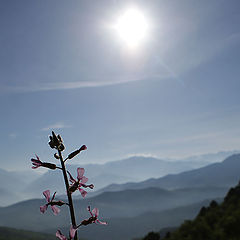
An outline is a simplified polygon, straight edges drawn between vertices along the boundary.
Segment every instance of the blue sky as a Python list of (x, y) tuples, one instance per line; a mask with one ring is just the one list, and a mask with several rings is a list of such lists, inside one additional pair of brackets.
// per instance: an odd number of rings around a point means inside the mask
[[(227, 150), (240, 149), (240, 99), (239, 95), (240, 85), (240, 33), (239, 29), (240, 15), (240, 3), (236, 0), (217, 0), (207, 1), (187, 0), (159, 1), (155, 0), (141, 1), (81, 1), (43, 0), (39, 1), (21, 0), (4, 0), (0, 6), (0, 26), (1, 30), (0, 41), (0, 89), (1, 133), (0, 137), (1, 153), (1, 168), (10, 169), (26, 169), (29, 165), (29, 159), (36, 153), (46, 162), (52, 152), (48, 145), (48, 136), (52, 129), (63, 136), (68, 152), (85, 143), (88, 147), (88, 151), (84, 152), (81, 157), (81, 163), (100, 162), (116, 160), (133, 155), (148, 155), (160, 157), (179, 157)], [(151, 24), (148, 40), (134, 52), (130, 51), (118, 38), (109, 26), (115, 21), (117, 14), (130, 6), (135, 6), (143, 12)], [(80, 162), (78, 158), (72, 163)]]

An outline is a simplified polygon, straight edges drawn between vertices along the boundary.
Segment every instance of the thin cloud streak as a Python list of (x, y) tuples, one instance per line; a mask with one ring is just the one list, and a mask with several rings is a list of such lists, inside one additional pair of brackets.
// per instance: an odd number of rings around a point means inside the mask
[(145, 80), (162, 79), (173, 78), (174, 76), (173, 75), (169, 73), (169, 74), (166, 73), (162, 74), (158, 73), (160, 74), (154, 74), (146, 76), (136, 77), (126, 77), (123, 79), (119, 80), (120, 78), (115, 79), (117, 80), (107, 81), (96, 81), (98, 80), (92, 81), (91, 80), (87, 81), (65, 82), (51, 82), (43, 85), (39, 84), (38, 86), (26, 85), (28, 86), (17, 86), (13, 87), (3, 86), (5, 92), (17, 92), (15, 93), (24, 92), (38, 92), (42, 91), (63, 90), (67, 90), (81, 88), (101, 87), (105, 86), (109, 86), (128, 83)]
[(62, 122), (59, 122), (48, 126), (41, 129), (41, 131), (47, 131), (55, 129), (72, 128), (70, 127), (72, 126), (66, 125)]
[(8, 138), (15, 139), (17, 138), (17, 134), (15, 133), (10, 133), (8, 136), (10, 137)]

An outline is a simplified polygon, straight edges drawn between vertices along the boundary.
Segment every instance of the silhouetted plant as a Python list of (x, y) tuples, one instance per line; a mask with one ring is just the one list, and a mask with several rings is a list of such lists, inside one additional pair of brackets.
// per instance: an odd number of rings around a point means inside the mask
[[(68, 205), (70, 213), (71, 221), (72, 225), (70, 227), (69, 234), (69, 238), (63, 235), (61, 231), (57, 229), (56, 236), (61, 240), (66, 240), (70, 239), (78, 240), (77, 231), (79, 227), (83, 225), (85, 226), (94, 223), (98, 223), (104, 225), (108, 224), (105, 222), (103, 222), (98, 219), (99, 214), (99, 210), (95, 207), (91, 212), (90, 206), (86, 209), (90, 212), (90, 217), (81, 221), (79, 225), (76, 222), (73, 202), (72, 199), (72, 195), (77, 189), (81, 193), (82, 197), (85, 197), (87, 193), (83, 188), (87, 189), (88, 188), (93, 189), (95, 185), (91, 184), (87, 185), (88, 178), (84, 176), (85, 171), (84, 168), (77, 168), (77, 177), (75, 180), (72, 176), (70, 172), (66, 170), (66, 161), (71, 159), (77, 155), (82, 151), (88, 149), (84, 144), (78, 149), (68, 155), (64, 160), (62, 154), (65, 148), (63, 141), (60, 135), (56, 135), (53, 131), (50, 137), (49, 145), (52, 149), (56, 149), (58, 151), (54, 155), (55, 159), (60, 160), (61, 168), (54, 163), (42, 162), (36, 154), (36, 159), (32, 158), (31, 160), (33, 165), (32, 168), (36, 169), (40, 167), (44, 167), (53, 170), (57, 169), (61, 170), (63, 175), (65, 184), (68, 202), (64, 202), (60, 200), (55, 200), (56, 191), (50, 199), (50, 190), (46, 190), (42, 193), (46, 199), (47, 203), (39, 207), (42, 214), (47, 210), (48, 206), (50, 206), (52, 210), (54, 215), (57, 215), (60, 211), (59, 207), (63, 205)], [(69, 180), (68, 181), (67, 172), (69, 176)]]
[(150, 232), (142, 239), (145, 240), (160, 240), (160, 234), (156, 232)]

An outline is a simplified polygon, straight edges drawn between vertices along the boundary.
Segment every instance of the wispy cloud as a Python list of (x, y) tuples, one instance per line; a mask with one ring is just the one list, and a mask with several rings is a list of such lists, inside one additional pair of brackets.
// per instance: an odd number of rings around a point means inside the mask
[(70, 125), (67, 125), (62, 122), (57, 122), (57, 123), (47, 126), (41, 129), (41, 131), (47, 131), (55, 129), (72, 128), (71, 127)]
[(4, 92), (35, 92), (44, 91), (59, 90), (63, 90), (81, 88), (86, 88), (106, 86), (116, 85), (121, 84), (152, 79), (164, 79), (172, 77), (174, 77), (173, 75), (165, 70), (165, 71), (157, 73), (149, 74), (140, 74), (136, 76), (130, 76), (126, 74), (127, 75), (121, 76), (114, 76), (108, 77), (110, 76), (93, 77), (85, 81), (75, 81), (69, 82), (60, 81), (44, 82), (44, 83), (40, 81), (37, 83), (33, 84), (29, 82), (24, 85), (18, 86), (15, 85), (14, 87), (6, 86), (1, 86), (1, 89), (4, 89)]
[(132, 154), (128, 154), (127, 153), (126, 158), (137, 157), (153, 158), (158, 158), (158, 156), (154, 154), (150, 153), (130, 153)]
[(17, 134), (15, 133), (11, 133), (7, 136), (12, 139), (13, 139), (17, 138)]

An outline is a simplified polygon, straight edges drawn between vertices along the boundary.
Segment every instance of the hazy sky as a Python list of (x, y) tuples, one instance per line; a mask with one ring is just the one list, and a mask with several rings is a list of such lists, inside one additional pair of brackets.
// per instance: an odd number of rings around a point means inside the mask
[[(67, 1), (57, 0), (0, 0), (0, 115), (1, 121), (0, 130), (1, 168), (10, 169), (25, 169), (30, 166), (30, 159), (36, 152), (44, 162), (50, 158), (52, 151), (48, 146), (48, 136), (53, 129), (63, 137), (68, 152), (84, 144), (88, 145), (88, 151), (84, 152), (81, 157), (72, 162), (77, 163), (103, 162), (120, 159), (132, 155), (151, 155), (159, 157), (178, 157), (225, 150), (240, 149), (240, 21), (240, 2), (236, 0), (145, 0), (140, 1), (106, 0), (71, 0)], [(148, 36), (142, 45), (133, 51), (124, 44), (111, 27), (121, 13), (133, 6), (141, 10), (149, 24)]]

